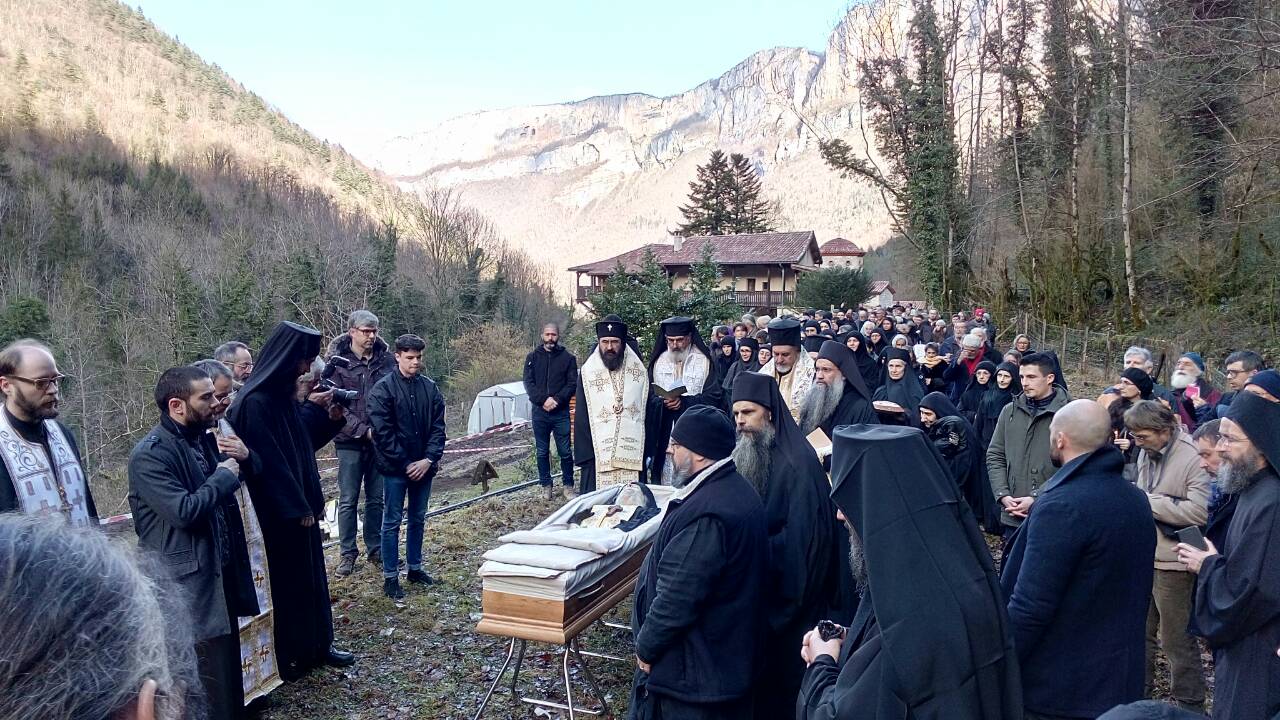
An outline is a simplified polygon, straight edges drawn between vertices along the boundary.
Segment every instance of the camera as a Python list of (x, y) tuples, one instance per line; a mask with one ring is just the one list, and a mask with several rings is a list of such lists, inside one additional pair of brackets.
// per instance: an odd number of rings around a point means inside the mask
[(332, 391), (333, 401), (345, 408), (350, 408), (351, 404), (361, 395), (358, 391), (343, 389), (333, 382), (331, 378), (338, 366), (349, 367), (350, 363), (347, 359), (340, 356), (334, 355), (328, 360), (316, 389)]

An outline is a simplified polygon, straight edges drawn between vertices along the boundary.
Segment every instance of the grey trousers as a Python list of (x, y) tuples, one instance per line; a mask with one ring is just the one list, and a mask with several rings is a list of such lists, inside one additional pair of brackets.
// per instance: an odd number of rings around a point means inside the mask
[(384, 505), (384, 481), (377, 469), (372, 443), (366, 443), (360, 448), (338, 447), (337, 452), (340, 465), (338, 475), (339, 495), (337, 514), (341, 556), (353, 556), (358, 554), (357, 539), (357, 515), (361, 488), (363, 484), (365, 496), (363, 531), (366, 551), (380, 550)]
[(1190, 572), (1155, 569), (1152, 592), (1146, 628), (1146, 664), (1145, 695), (1149, 698), (1153, 695), (1155, 680), (1155, 661), (1157, 648), (1163, 648), (1170, 665), (1172, 697), (1180, 708), (1198, 710), (1203, 708), (1206, 695), (1206, 686), (1199, 645), (1187, 629), (1196, 576)]

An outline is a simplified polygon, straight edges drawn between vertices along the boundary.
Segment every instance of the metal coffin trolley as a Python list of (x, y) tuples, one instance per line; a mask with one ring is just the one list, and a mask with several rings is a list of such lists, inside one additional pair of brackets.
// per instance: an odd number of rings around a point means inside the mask
[[(482, 616), (476, 628), (479, 632), (509, 639), (506, 657), (473, 718), (480, 720), (509, 669), (511, 698), (528, 704), (566, 711), (570, 720), (586, 715), (614, 717), (596, 680), (584, 658), (591, 657), (627, 662), (631, 660), (586, 651), (581, 648), (579, 636), (632, 594), (640, 570), (647, 556), (653, 535), (661, 521), (661, 514), (636, 529), (625, 545), (604, 555), (597, 562), (554, 577), (523, 578), (511, 583), (495, 573), (508, 566), (486, 563), (483, 569)], [(562, 657), (561, 672), (566, 700), (564, 704), (518, 695), (519, 677), (529, 641), (556, 645)], [(569, 670), (575, 661), (591, 692), (596, 708), (587, 708), (575, 703)], [(599, 496), (617, 488), (606, 488), (567, 505), (537, 527), (541, 528), (561, 522), (576, 509), (599, 501)], [(675, 489), (659, 486), (649, 486), (663, 511)], [(606, 621), (606, 626), (630, 630), (627, 626)]]

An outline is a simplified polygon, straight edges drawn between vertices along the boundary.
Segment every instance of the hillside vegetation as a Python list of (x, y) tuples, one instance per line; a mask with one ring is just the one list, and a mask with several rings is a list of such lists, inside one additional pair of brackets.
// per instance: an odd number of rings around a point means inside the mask
[(545, 275), (523, 254), (508, 248), (488, 221), (445, 192), (414, 198), (395, 190), (337, 146), (319, 140), (125, 6), (108, 0), (0, 1), (0, 228), (0, 342), (29, 334), (50, 341), (71, 381), (64, 390), (64, 414), (81, 433), (91, 471), (102, 478), (118, 467), (129, 447), (157, 418), (150, 396), (158, 372), (171, 365), (209, 356), (215, 345), (233, 338), (258, 346), (277, 320), (293, 319), (321, 328), (328, 337), (345, 330), (345, 315), (354, 307), (369, 307), (384, 318), (384, 337), (412, 331), (429, 339), (429, 372), (445, 382), (490, 359), (452, 349), (449, 340), (478, 325), (510, 324), (515, 339), (533, 341), (529, 328), (554, 311)]

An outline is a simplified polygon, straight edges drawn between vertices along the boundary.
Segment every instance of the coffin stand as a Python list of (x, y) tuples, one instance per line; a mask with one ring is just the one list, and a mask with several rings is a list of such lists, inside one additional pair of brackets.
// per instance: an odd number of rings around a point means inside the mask
[[(599, 581), (567, 598), (555, 600), (484, 589), (482, 596), (482, 618), (477, 627), (477, 632), (510, 638), (507, 657), (472, 720), (480, 720), (509, 666), (513, 668), (510, 684), (512, 700), (516, 700), (519, 675), (528, 642), (540, 642), (559, 646), (562, 650), (562, 677), (565, 689), (566, 705), (525, 697), (518, 698), (523, 703), (567, 711), (570, 720), (582, 715), (614, 717), (584, 657), (595, 657), (625, 662), (630, 660), (580, 650), (578, 636), (633, 593), (639, 571), (650, 549), (647, 542), (633, 551), (629, 557)], [(578, 664), (599, 705), (596, 710), (575, 706), (570, 681), (570, 658)], [(630, 630), (627, 626), (606, 622), (609, 627)]]

